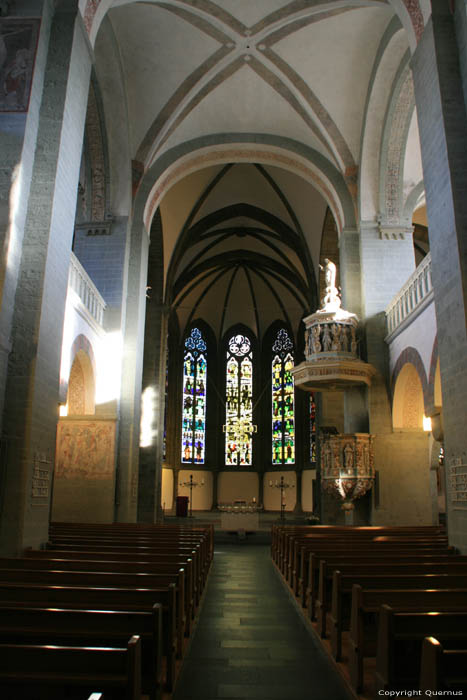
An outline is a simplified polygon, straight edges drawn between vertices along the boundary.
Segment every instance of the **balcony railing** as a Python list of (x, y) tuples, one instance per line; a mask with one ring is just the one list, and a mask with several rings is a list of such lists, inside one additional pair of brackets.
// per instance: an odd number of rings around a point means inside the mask
[(75, 255), (71, 253), (69, 273), (69, 285), (77, 294), (91, 315), (101, 327), (103, 325), (104, 313), (106, 307), (106, 303), (83, 267)]
[(427, 298), (432, 296), (431, 255), (432, 254), (428, 253), (402, 288), (387, 307), (386, 312), (388, 335), (390, 335), (410, 316), (420, 307)]

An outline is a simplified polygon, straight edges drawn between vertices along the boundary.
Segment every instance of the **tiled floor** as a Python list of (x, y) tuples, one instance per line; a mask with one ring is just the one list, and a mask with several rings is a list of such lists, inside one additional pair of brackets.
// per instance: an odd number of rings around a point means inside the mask
[(235, 544), (217, 544), (204, 603), (190, 649), (185, 659), (173, 700), (255, 699), (268, 700), (348, 700), (352, 698), (317, 639), (305, 627), (273, 567), (268, 546), (239, 542)]

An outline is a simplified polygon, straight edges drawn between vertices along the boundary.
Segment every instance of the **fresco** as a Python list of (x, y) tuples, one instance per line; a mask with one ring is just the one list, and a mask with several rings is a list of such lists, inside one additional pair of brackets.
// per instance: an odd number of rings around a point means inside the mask
[(55, 478), (75, 479), (79, 478), (92, 480), (107, 479), (112, 477), (114, 469), (115, 421), (80, 421), (66, 420), (59, 422), (57, 429), (57, 444), (55, 474)]
[(28, 109), (33, 70), (40, 22), (38, 19), (0, 19), (0, 112), (24, 112)]

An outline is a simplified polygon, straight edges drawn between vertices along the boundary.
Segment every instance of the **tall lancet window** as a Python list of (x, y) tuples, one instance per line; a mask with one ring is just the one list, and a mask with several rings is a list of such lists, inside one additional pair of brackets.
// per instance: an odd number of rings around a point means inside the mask
[(272, 348), (273, 357), (272, 364), (272, 463), (278, 465), (295, 463), (295, 428), (294, 405), (294, 381), (291, 371), (294, 367), (293, 350), (293, 343), (285, 329), (281, 329), (278, 333)]
[(185, 341), (183, 376), (182, 434), (181, 459), (182, 463), (204, 464), (205, 458), (206, 389), (207, 379), (207, 347), (199, 328), (193, 328), (190, 334)]
[(252, 401), (253, 397), (253, 356), (250, 339), (242, 335), (235, 335), (229, 339), (227, 354), (226, 375), (226, 408), (225, 439), (225, 462), (227, 466), (250, 466), (252, 462), (252, 434), (255, 427), (252, 423), (253, 415)]

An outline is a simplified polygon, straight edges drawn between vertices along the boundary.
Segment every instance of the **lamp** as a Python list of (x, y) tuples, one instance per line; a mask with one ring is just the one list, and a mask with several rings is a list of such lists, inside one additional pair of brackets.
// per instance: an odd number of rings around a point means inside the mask
[(428, 416), (423, 415), (423, 428), (424, 432), (431, 432), (432, 430), (432, 424), (431, 417), (426, 417)]

